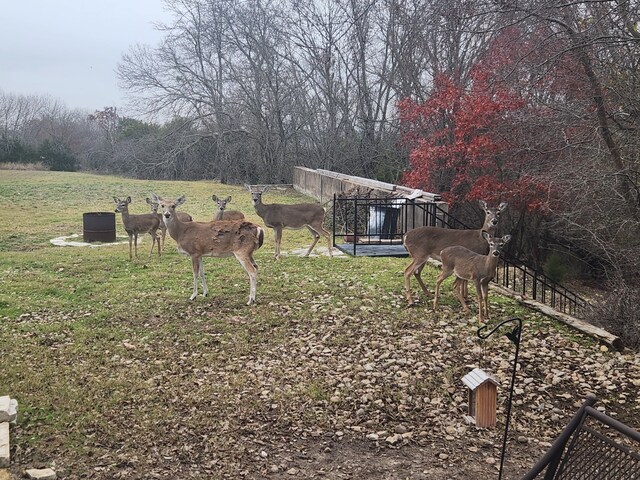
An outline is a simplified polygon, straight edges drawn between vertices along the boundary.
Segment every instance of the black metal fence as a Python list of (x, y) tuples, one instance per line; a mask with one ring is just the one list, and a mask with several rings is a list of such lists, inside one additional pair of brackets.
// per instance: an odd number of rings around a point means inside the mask
[[(451, 215), (435, 203), (425, 203), (403, 198), (334, 197), (333, 208), (333, 243), (349, 254), (356, 256), (359, 248), (363, 251), (377, 245), (394, 246), (405, 251), (401, 241), (406, 232), (420, 226), (437, 226), (447, 228), (468, 229), (469, 227)], [(514, 291), (529, 299), (535, 300), (563, 313), (578, 316), (589, 306), (587, 301), (571, 290), (557, 283), (532, 267), (502, 257), (494, 280), (497, 284)]]

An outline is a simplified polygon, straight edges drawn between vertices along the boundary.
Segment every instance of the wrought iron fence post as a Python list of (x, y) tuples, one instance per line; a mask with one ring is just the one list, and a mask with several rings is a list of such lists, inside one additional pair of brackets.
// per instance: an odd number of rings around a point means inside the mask
[(509, 427), (515, 380), (519, 351), (522, 328), (522, 321), (520, 318), (514, 317), (501, 322), (488, 333), (483, 335), (482, 331), (488, 328), (487, 324), (482, 326), (477, 330), (477, 336), (481, 339), (486, 339), (504, 325), (511, 322), (517, 322), (517, 324), (512, 331), (506, 333), (507, 338), (514, 343), (516, 348), (514, 361), (506, 415), (505, 428), (501, 456), (498, 480), (502, 479), (507, 440), (508, 431)]

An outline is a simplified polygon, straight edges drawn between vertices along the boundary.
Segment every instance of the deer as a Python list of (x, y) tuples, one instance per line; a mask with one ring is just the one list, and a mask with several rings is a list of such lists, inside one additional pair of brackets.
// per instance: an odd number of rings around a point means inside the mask
[(123, 224), (129, 238), (129, 260), (132, 260), (132, 242), (135, 246), (135, 256), (138, 257), (137, 244), (139, 234), (149, 233), (153, 239), (149, 257), (153, 252), (154, 246), (157, 241), (158, 245), (158, 255), (161, 256), (160, 240), (157, 235), (157, 231), (161, 225), (161, 221), (157, 215), (153, 214), (140, 214), (134, 215), (129, 213), (128, 206), (132, 201), (130, 196), (123, 200), (114, 196), (113, 199), (116, 205), (115, 213), (121, 213)]
[(231, 201), (232, 197), (230, 196), (224, 199), (219, 198), (215, 195), (212, 195), (212, 200), (217, 204), (217, 210), (214, 216), (214, 221), (223, 220), (243, 220), (246, 218), (242, 212), (235, 210), (229, 211), (225, 211), (227, 206)]
[(223, 257), (234, 256), (246, 271), (249, 277), (250, 289), (248, 305), (255, 303), (258, 267), (253, 257), (253, 253), (262, 246), (264, 238), (264, 230), (257, 225), (246, 221), (184, 222), (177, 213), (176, 208), (186, 203), (186, 197), (183, 195), (174, 200), (165, 200), (155, 194), (151, 194), (152, 201), (157, 202), (162, 210), (163, 220), (171, 237), (177, 242), (179, 252), (191, 257), (193, 274), (193, 292), (189, 300), (194, 300), (198, 294), (198, 280), (202, 286), (203, 296), (207, 296), (208, 292), (203, 261), (203, 256)]
[[(439, 292), (441, 283), (453, 273), (459, 281), (474, 281), (478, 302), (478, 316), (480, 324), (489, 318), (488, 291), (488, 284), (495, 276), (498, 260), (505, 245), (511, 240), (511, 235), (506, 235), (502, 237), (492, 237), (488, 232), (482, 232), (483, 239), (487, 242), (490, 252), (486, 255), (479, 254), (462, 246), (453, 246), (443, 249), (440, 253), (442, 264), (442, 272), (437, 276), (433, 304), (433, 308), (437, 311)], [(461, 302), (464, 312), (469, 312), (461, 286), (454, 283), (454, 293)]]
[[(479, 254), (487, 254), (487, 242), (483, 239), (482, 232), (485, 231), (493, 235), (496, 229), (500, 215), (507, 207), (507, 202), (500, 203), (498, 207), (490, 208), (484, 200), (480, 200), (479, 203), (485, 214), (484, 222), (481, 228), (476, 230), (464, 230), (448, 229), (440, 227), (422, 226), (409, 231), (403, 238), (404, 245), (412, 258), (412, 262), (404, 270), (405, 284), (405, 292), (409, 307), (414, 304), (411, 294), (410, 280), (413, 274), (427, 297), (429, 292), (421, 277), (421, 273), (428, 259), (433, 258), (440, 261), (440, 253), (445, 247), (459, 245)], [(456, 281), (456, 288), (460, 288), (466, 297), (466, 283)]]
[(304, 257), (308, 257), (319, 240), (321, 235), (327, 238), (329, 255), (333, 256), (331, 234), (323, 226), (325, 209), (322, 205), (315, 203), (289, 204), (263, 204), (262, 199), (262, 194), (269, 190), (269, 186), (263, 187), (245, 185), (251, 194), (255, 211), (262, 219), (267, 227), (272, 228), (275, 233), (275, 258), (280, 259), (282, 234), (283, 229), (299, 229), (306, 227), (315, 238)]
[[(154, 214), (158, 217), (160, 221), (160, 225), (162, 245), (162, 249), (164, 249), (167, 228), (163, 220), (163, 216), (158, 212), (159, 207), (158, 203), (154, 202), (150, 198), (146, 197), (146, 203), (150, 205), (151, 211)], [(185, 212), (178, 212), (178, 215), (184, 222), (193, 221), (193, 219), (191, 215)]]

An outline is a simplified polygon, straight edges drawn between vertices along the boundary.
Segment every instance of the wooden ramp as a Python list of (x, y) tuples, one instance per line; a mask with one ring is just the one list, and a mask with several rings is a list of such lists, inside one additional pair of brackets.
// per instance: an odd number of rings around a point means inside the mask
[(333, 245), (346, 254), (353, 256), (366, 256), (370, 257), (383, 256), (408, 257), (408, 252), (402, 244), (363, 244), (344, 243)]

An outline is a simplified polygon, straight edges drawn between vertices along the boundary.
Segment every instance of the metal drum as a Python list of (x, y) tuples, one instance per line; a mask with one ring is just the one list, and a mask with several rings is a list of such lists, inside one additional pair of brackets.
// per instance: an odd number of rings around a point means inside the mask
[(83, 238), (85, 242), (114, 242), (116, 239), (116, 230), (115, 213), (111, 212), (89, 212), (87, 213), (83, 213)]

